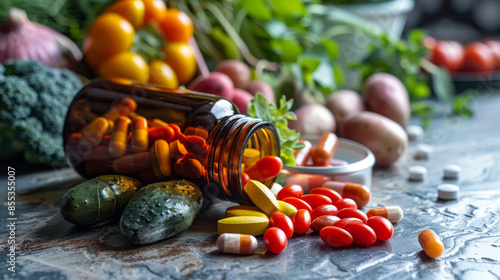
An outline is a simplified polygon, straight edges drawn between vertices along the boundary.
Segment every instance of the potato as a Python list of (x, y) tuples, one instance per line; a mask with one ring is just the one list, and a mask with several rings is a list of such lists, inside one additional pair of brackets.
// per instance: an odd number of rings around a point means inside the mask
[(339, 128), (345, 116), (351, 113), (355, 113), (360, 112), (366, 110), (361, 96), (357, 93), (351, 90), (340, 90), (335, 92), (330, 95), (327, 101), (327, 108), (331, 111), (335, 118), (338, 129)]
[(259, 92), (263, 94), (266, 99), (269, 103), (276, 103), (275, 93), (274, 92), (271, 86), (267, 83), (263, 81), (252, 81), (248, 86), (246, 89), (248, 92), (254, 96)]
[(232, 81), (235, 87), (238, 88), (245, 89), (249, 85), (251, 78), (250, 70), (248, 66), (244, 62), (236, 60), (225, 60), (218, 64), (213, 70), (213, 72), (218, 72), (226, 74)]
[(246, 114), (250, 102), (253, 98), (253, 95), (252, 95), (248, 92), (242, 89), (236, 88), (234, 90), (234, 95), (232, 100), (238, 108), (242, 114)]
[(336, 126), (335, 119), (333, 115), (327, 108), (322, 105), (318, 104), (307, 104), (302, 106), (294, 112), (297, 116), (297, 121), (289, 121), (289, 127), (298, 131), (303, 135), (321, 135), (326, 132), (331, 132), (335, 131)]
[(230, 78), (226, 75), (222, 73), (211, 73), (208, 77), (200, 76), (198, 77), (189, 84), (188, 89), (191, 90), (201, 92), (208, 93), (216, 95), (232, 100), (234, 93), (234, 87), (233, 83)]
[(373, 153), (376, 159), (376, 164), (381, 165), (389, 165), (397, 160), (404, 152), (408, 144), (407, 134), (399, 124), (381, 115), (371, 112), (364, 112), (356, 113), (346, 116), (342, 126), (339, 130), (342, 137), (361, 143), (370, 149)]
[(405, 127), (410, 117), (410, 105), (407, 91), (401, 81), (394, 76), (386, 73), (378, 73), (369, 77), (365, 84), (363, 95), (364, 99), (369, 110), (384, 116), (398, 123), (403, 127)]

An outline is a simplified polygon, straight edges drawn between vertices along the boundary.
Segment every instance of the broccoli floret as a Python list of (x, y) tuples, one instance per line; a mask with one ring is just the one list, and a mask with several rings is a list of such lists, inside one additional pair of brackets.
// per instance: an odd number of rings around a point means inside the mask
[(0, 80), (0, 127), (4, 136), (0, 141), (0, 159), (5, 160), (11, 155), (22, 151), (27, 162), (37, 164), (55, 165), (60, 166), (65, 164), (62, 135), (65, 116), (70, 103), (75, 95), (81, 89), (82, 84), (79, 78), (68, 70), (50, 68), (36, 61), (10, 61), (5, 64), (5, 77)]

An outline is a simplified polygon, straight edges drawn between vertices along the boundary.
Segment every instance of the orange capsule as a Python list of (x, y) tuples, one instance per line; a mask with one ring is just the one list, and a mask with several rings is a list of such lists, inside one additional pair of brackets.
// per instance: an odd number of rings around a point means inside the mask
[(149, 143), (153, 143), (157, 140), (161, 139), (171, 143), (175, 137), (175, 133), (173, 129), (169, 126), (162, 126), (158, 127), (148, 128), (148, 135), (149, 139), (148, 141)]
[(172, 159), (176, 160), (183, 157), (186, 153), (187, 155), (187, 151), (185, 147), (179, 140), (175, 140), (175, 141), (170, 142), (170, 155)]
[(435, 232), (430, 229), (425, 229), (420, 232), (418, 236), (418, 240), (420, 245), (423, 249), (427, 256), (431, 258), (436, 258), (440, 256), (443, 252), (444, 250), (444, 245), (441, 239)]
[(217, 242), (217, 246), (219, 250), (224, 253), (227, 253), (245, 255), (252, 254), (256, 249), (258, 247), (258, 243), (255, 237), (251, 235), (231, 233), (224, 233), (218, 237)]
[(129, 115), (137, 109), (137, 104), (135, 100), (129, 97), (127, 97), (123, 99), (104, 114), (103, 117), (112, 122), (113, 122), (121, 116), (127, 116)]
[(208, 130), (202, 127), (192, 127), (190, 126), (185, 129), (184, 133), (187, 137), (187, 135), (192, 135), (200, 137), (206, 140), (208, 137)]
[(156, 140), (153, 145), (150, 152), (152, 161), (153, 171), (157, 178), (164, 178), (170, 175), (172, 167), (171, 167), (169, 143), (164, 140)]
[(96, 146), (100, 144), (109, 126), (109, 123), (107, 119), (102, 117), (99, 117), (95, 119), (85, 127), (84, 127), (82, 131), (82, 136), (79, 145), (86, 151), (90, 151)]
[(117, 158), (113, 162), (113, 169), (116, 173), (121, 174), (131, 174), (151, 169), (152, 167), (150, 152), (146, 151), (147, 152), (141, 152), (129, 155), (127, 155)]
[(245, 169), (245, 173), (249, 175), (251, 179), (263, 182), (276, 176), (281, 172), (283, 164), (280, 158), (276, 156), (264, 156), (258, 160), (251, 166)]
[(183, 143), (187, 151), (192, 153), (201, 155), (205, 153), (207, 147), (205, 139), (202, 138), (198, 136), (194, 136), (190, 135), (192, 136), (187, 136), (184, 142)]
[(330, 161), (334, 154), (337, 148), (338, 144), (338, 140), (337, 136), (333, 133), (324, 133), (319, 140), (316, 145), (316, 146), (312, 152), (312, 157), (314, 165), (319, 166), (326, 166), (330, 164)]
[(111, 135), (110, 142), (108, 147), (109, 153), (112, 157), (119, 157), (125, 154), (127, 145), (128, 135), (129, 126), (131, 122), (129, 118), (124, 116), (120, 116), (115, 123), (114, 129)]
[(385, 207), (380, 207), (371, 209), (366, 213), (368, 217), (376, 216), (380, 216), (385, 218), (389, 220), (390, 222), (394, 223), (398, 223), (403, 217), (403, 213), (402, 209), (398, 206), (389, 206)]
[(363, 185), (345, 182), (327, 181), (329, 182), (324, 183), (322, 187), (331, 189), (337, 191), (344, 198), (349, 198), (355, 201), (358, 207), (361, 208), (367, 204), (370, 200), (371, 192), (367, 187)]
[(147, 121), (144, 117), (140, 116), (137, 116), (132, 119), (131, 132), (132, 130), (131, 143), (131, 150), (135, 152), (138, 152), (145, 151), (148, 147), (149, 142), (148, 141), (149, 138), (148, 133), (148, 128)]
[(169, 126), (169, 124), (157, 118), (155, 118), (151, 120), (148, 120), (148, 127), (152, 128), (157, 127)]
[(201, 163), (196, 159), (192, 158), (186, 159), (181, 158), (176, 161), (176, 162), (174, 166), (175, 173), (182, 178), (201, 178), (203, 175), (203, 167)]
[(299, 143), (304, 144), (304, 147), (301, 149), (294, 152), (294, 156), (296, 165), (299, 166), (305, 166), (312, 152), (312, 143), (306, 140), (300, 140)]

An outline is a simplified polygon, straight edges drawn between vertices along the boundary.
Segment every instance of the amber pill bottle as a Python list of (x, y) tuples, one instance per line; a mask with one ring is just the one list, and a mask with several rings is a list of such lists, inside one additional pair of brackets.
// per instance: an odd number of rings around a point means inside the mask
[[(187, 179), (197, 184), (207, 198), (217, 198), (243, 204), (252, 204), (244, 192), (241, 180), (243, 153), (246, 148), (258, 149), (261, 157), (270, 155), (279, 156), (280, 152), (279, 138), (274, 126), (267, 122), (240, 114), (233, 103), (221, 97), (184, 90), (163, 88), (122, 79), (103, 79), (90, 82), (77, 94), (71, 104), (66, 117), (63, 135), (67, 163), (86, 179), (106, 174), (121, 174), (137, 178), (146, 183), (179, 179)], [(274, 178), (263, 183), (269, 187), (273, 186)], [(148, 139), (146, 146), (140, 147)]]

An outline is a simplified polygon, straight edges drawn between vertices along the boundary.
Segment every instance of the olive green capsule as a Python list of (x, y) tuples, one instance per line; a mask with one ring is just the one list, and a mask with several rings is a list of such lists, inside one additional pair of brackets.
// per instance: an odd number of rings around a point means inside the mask
[(143, 188), (134, 196), (126, 207), (120, 221), (120, 228), (123, 236), (130, 242), (136, 244), (147, 244), (171, 237), (180, 233), (186, 230), (190, 227), (201, 207), (203, 200), (203, 196), (199, 188), (194, 184), (185, 180), (174, 180), (176, 181), (161, 182), (148, 185)]
[(139, 181), (129, 177), (118, 175), (105, 175), (91, 179), (76, 186), (66, 192), (62, 199), (60, 207), (61, 213), (65, 220), (74, 224), (84, 226), (95, 226), (107, 223), (118, 217), (123, 211), (127, 204), (141, 186)]

